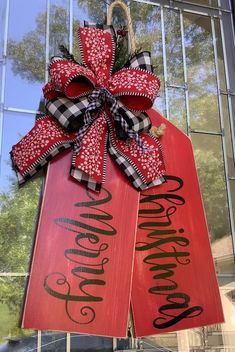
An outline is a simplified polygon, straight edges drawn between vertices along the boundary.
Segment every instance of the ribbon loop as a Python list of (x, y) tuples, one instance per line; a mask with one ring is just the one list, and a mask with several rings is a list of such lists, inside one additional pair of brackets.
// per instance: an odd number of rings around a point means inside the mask
[(97, 78), (97, 86), (100, 87), (104, 86), (108, 80), (111, 74), (115, 55), (115, 42), (110, 33), (98, 28), (90, 27), (91, 28), (86, 27), (78, 29), (78, 37), (80, 50), (83, 58), (84, 64), (94, 73)]
[(146, 71), (136, 68), (137, 69), (129, 68), (124, 68), (113, 75), (110, 79), (108, 83), (108, 88), (112, 94), (116, 97), (118, 97), (127, 108), (136, 111), (143, 111), (147, 110), (151, 108), (160, 88), (160, 81), (158, 77)]
[(125, 65), (126, 68), (134, 68), (134, 69), (138, 68), (148, 72), (153, 73), (153, 66), (151, 60), (151, 56), (150, 52), (146, 51), (142, 52), (141, 52), (132, 56)]
[(63, 94), (70, 99), (74, 99), (86, 95), (93, 90), (97, 82), (96, 78), (93, 72), (88, 68), (84, 67), (80, 65), (75, 62), (69, 60), (56, 57), (57, 58), (53, 58), (49, 66), (49, 73), (51, 80), (44, 88), (44, 92), (46, 99), (50, 99), (59, 94)]
[(18, 179), (20, 185), (29, 179), (35, 174), (55, 156), (64, 150), (71, 147), (74, 143), (76, 139), (76, 133), (67, 133), (52, 116), (45, 115), (37, 119), (35, 125), (17, 144), (12, 147), (11, 157)]
[(76, 132), (80, 129), (83, 124), (83, 117), (89, 104), (88, 97), (82, 97), (79, 99), (73, 101), (64, 96), (58, 97), (54, 99), (48, 100), (46, 104), (46, 108), (49, 114), (56, 118), (61, 125), (63, 127), (69, 132)]

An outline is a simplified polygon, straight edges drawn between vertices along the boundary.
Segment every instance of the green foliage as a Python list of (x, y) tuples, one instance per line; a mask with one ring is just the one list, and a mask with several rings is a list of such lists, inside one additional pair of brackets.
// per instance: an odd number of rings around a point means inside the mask
[[(19, 314), (19, 310), (14, 309), (14, 313), (9, 308), (7, 304), (4, 304), (0, 303), (0, 313), (1, 321), (5, 323), (0, 325), (0, 342), (3, 342), (7, 340), (7, 338), (11, 337), (11, 336), (15, 337), (32, 335), (33, 331), (31, 330), (27, 330), (25, 329), (23, 330), (18, 327)], [(8, 282), (8, 287), (15, 287), (15, 289), (17, 289), (12, 282), (10, 282), (10, 286)], [(20, 306), (20, 300), (18, 306), (19, 308)], [(20, 297), (21, 302), (22, 301), (22, 297)]]
[(9, 58), (13, 60), (13, 64), (12, 68), (15, 75), (20, 73), (21, 77), (30, 81), (39, 81), (43, 82), (44, 78), (45, 57), (44, 44), (43, 45), (44, 36), (42, 37), (37, 33), (33, 32), (29, 32), (22, 38), (21, 42), (17, 42), (11, 39), (8, 42), (8, 52)]
[[(87, 13), (89, 19), (95, 23), (104, 23), (105, 21), (107, 5), (108, 1), (104, 0), (77, 0), (77, 6), (82, 9)], [(87, 18), (84, 18), (84, 20), (87, 20)]]
[(122, 37), (118, 36), (117, 39), (116, 56), (113, 69), (113, 73), (119, 71), (125, 64), (128, 60), (129, 59), (128, 48), (128, 37)]
[[(3, 272), (19, 272), (24, 273), (28, 271), (28, 267), (34, 233), (40, 188), (40, 178), (37, 178), (29, 182), (25, 186), (19, 189), (17, 185), (12, 184), (11, 189), (0, 194), (0, 270)], [(16, 329), (17, 321), (22, 303), (22, 299), (24, 291), (25, 281), (25, 277), (0, 277), (0, 301), (1, 307), (8, 307), (9, 311), (5, 311), (5, 317), (10, 316), (13, 323), (14, 331), (10, 330), (16, 333)], [(1, 321), (6, 321), (1, 318)]]
[(213, 241), (217, 239), (230, 234), (230, 228), (228, 214), (228, 208), (224, 205), (227, 204), (226, 193), (226, 187), (224, 178), (223, 167), (223, 162), (215, 152), (211, 150), (208, 150), (204, 149), (198, 149), (194, 150), (195, 158), (200, 182), (200, 186), (202, 193), (205, 208), (207, 216), (207, 220), (210, 236), (211, 234), (211, 240)]
[[(19, 42), (11, 39), (8, 42), (8, 55), (11, 60), (12, 58), (12, 69), (15, 74), (20, 74), (21, 77), (30, 81), (38, 81), (43, 82), (45, 77), (44, 70), (45, 72), (45, 56), (46, 34), (46, 13), (40, 13), (36, 20), (36, 26), (35, 30), (26, 33)], [(59, 45), (66, 44), (68, 43), (68, 13), (63, 7), (51, 6), (50, 19), (50, 34), (51, 38), (50, 45), (50, 57), (57, 53)]]
[(68, 60), (72, 61), (76, 63), (74, 56), (69, 51), (64, 45), (59, 45), (59, 49), (62, 54), (63, 58), (67, 59)]
[(132, 22), (134, 29), (136, 41), (137, 51), (148, 51), (151, 53), (152, 63), (154, 67), (154, 73), (158, 75), (162, 81), (163, 79), (163, 58), (162, 51), (161, 28), (161, 21), (160, 8), (155, 6), (151, 6), (147, 4), (142, 4), (135, 2), (131, 2), (131, 10)]
[(33, 232), (35, 227), (36, 213), (39, 197), (40, 181), (39, 177), (33, 181), (28, 182), (26, 185), (19, 189), (17, 185), (11, 187), (12, 189), (0, 194), (0, 250), (1, 254), (0, 261), (0, 265), (1, 271), (10, 272), (27, 272), (27, 267), (31, 248)]

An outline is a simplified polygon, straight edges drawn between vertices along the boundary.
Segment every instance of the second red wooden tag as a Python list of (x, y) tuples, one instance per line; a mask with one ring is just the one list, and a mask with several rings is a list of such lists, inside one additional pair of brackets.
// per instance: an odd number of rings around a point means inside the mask
[(166, 123), (166, 133), (162, 139), (167, 173), (166, 183), (141, 193), (140, 202), (132, 293), (132, 303), (134, 323), (136, 336), (144, 336), (218, 323), (223, 321), (223, 315), (217, 281), (210, 246), (208, 233), (191, 143), (188, 137), (152, 108), (149, 112), (154, 125), (158, 126), (162, 123)]

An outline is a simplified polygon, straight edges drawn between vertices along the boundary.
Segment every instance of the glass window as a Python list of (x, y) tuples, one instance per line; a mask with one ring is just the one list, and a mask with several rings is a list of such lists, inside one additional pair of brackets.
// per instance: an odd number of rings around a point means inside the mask
[[(44, 72), (45, 68), (46, 16), (46, 0), (41, 1), (36, 0), (33, 7), (30, 0), (26, 0), (22, 2), (15, 0), (11, 0), (10, 5), (9, 28), (7, 53), (8, 53), (5, 96), (6, 94), (5, 106), (11, 107), (37, 110), (40, 98), (43, 95), (41, 90), (44, 82), (45, 76)], [(21, 14), (20, 23), (19, 20), (19, 14)]]
[[(235, 178), (230, 180), (230, 185), (231, 197), (233, 209), (235, 208)], [(235, 242), (233, 244), (235, 247)], [(235, 219), (235, 216), (234, 217)]]
[[(42, 67), (35, 61), (31, 68), (27, 67), (23, 68), (19, 63), (18, 59), (16, 59), (15, 64), (15, 68), (13, 67), (14, 63), (14, 59), (7, 59), (6, 68), (5, 100), (5, 104), (4, 104), (6, 108), (13, 108), (28, 109), (32, 110), (37, 111), (42, 96), (43, 78), (41, 74), (44, 70), (42, 72)], [(39, 80), (39, 75), (42, 77)]]
[(229, 117), (228, 103), (228, 99), (227, 95), (222, 95), (221, 101), (222, 101), (223, 116), (224, 122), (224, 133), (226, 148), (226, 152), (228, 168), (228, 175), (231, 177), (235, 177), (235, 172), (234, 153), (232, 143), (231, 124)]
[(5, 25), (6, 6), (6, 1), (1, 1), (0, 4), (0, 58), (2, 58), (3, 54), (4, 39)]
[(225, 72), (224, 59), (223, 52), (222, 39), (221, 34), (220, 23), (219, 19), (215, 19), (214, 21), (215, 27), (216, 45), (217, 52), (218, 68), (220, 89), (224, 91), (226, 91), (226, 83)]
[(185, 94), (184, 90), (180, 89), (173, 88), (169, 88), (168, 92), (169, 104), (169, 120), (172, 122), (179, 128), (186, 133), (187, 133), (186, 109), (185, 102)]
[(0, 60), (0, 92), (2, 89), (2, 64)]
[(69, 48), (69, 0), (52, 0), (50, 1), (49, 36), (49, 60), (52, 56), (61, 55), (59, 48), (60, 45), (64, 45), (67, 48)]
[(35, 115), (19, 113), (7, 112), (9, 113), (4, 113), (3, 130), (3, 134), (2, 153), (1, 157), (0, 180), (0, 191), (4, 191), (9, 190), (12, 183), (16, 183), (16, 176), (12, 169), (10, 155), (11, 147), (15, 144), (33, 127), (35, 119)]
[(107, 10), (107, 5), (106, 1), (94, 0), (73, 0), (73, 54), (76, 59), (81, 63), (81, 58), (78, 43), (77, 32), (78, 26), (84, 26), (84, 21), (91, 23), (103, 23), (106, 16)]
[(25, 115), (17, 113), (7, 113), (4, 115), (3, 134), (3, 146), (2, 150), (0, 182), (1, 187), (0, 198), (0, 222), (1, 242), (0, 271), (5, 272), (27, 272), (32, 242), (33, 232), (35, 226), (37, 205), (38, 203), (40, 187), (40, 178), (37, 177), (32, 181), (19, 188), (15, 174), (12, 170), (9, 151), (10, 152), (12, 145), (16, 144), (32, 127), (35, 119), (35, 115)]
[[(194, 4), (201, 5), (214, 6), (214, 7), (218, 6), (218, 0), (188, 0), (187, 2), (193, 3)], [(184, 3), (184, 0), (183, 1)]]
[(233, 2), (226, 0), (215, 0), (218, 2), (218, 6), (221, 6), (222, 9), (231, 10), (231, 3)]
[(160, 94), (155, 101), (155, 107), (166, 116), (165, 100), (164, 87), (163, 64), (162, 34), (161, 23), (161, 12), (160, 7), (133, 1), (131, 4), (131, 13), (132, 21), (136, 38), (137, 50), (144, 51), (150, 51), (155, 74), (159, 77), (161, 81), (161, 85)]
[(219, 325), (211, 325), (213, 326), (208, 326), (196, 328), (191, 330), (188, 337), (189, 337), (188, 342), (190, 343), (190, 347), (191, 347), (190, 351), (215, 351), (221, 347), (222, 349), (223, 345), (223, 342), (221, 330), (221, 326)]
[[(228, 283), (222, 288), (221, 289), (222, 295), (221, 295), (223, 307), (225, 318), (225, 322), (221, 326), (222, 330), (223, 348), (226, 346), (229, 352), (234, 350), (234, 345), (235, 347), (234, 340), (235, 342), (234, 336), (235, 338), (234, 314), (235, 310), (234, 293), (234, 278), (235, 274), (233, 270), (233, 281), (230, 276), (230, 282), (226, 282)], [(230, 275), (232, 274), (230, 271)], [(231, 262), (231, 257), (230, 260)]]
[[(9, 352), (12, 344), (20, 344), (20, 348), (26, 347), (24, 341), (27, 341), (28, 337), (36, 334), (31, 330), (23, 330), (18, 327), (18, 322), (20, 314), (22, 303), (26, 278), (22, 277), (0, 277), (0, 315), (1, 319), (0, 330), (0, 345), (2, 349), (3, 343), (6, 347)], [(35, 337), (30, 340), (35, 342), (32, 343), (32, 348), (36, 348), (37, 345)], [(14, 338), (18, 335), (18, 340)]]
[(189, 89), (189, 104), (191, 123), (191, 128), (195, 129), (211, 131), (219, 131), (220, 129), (218, 106), (217, 87), (212, 38), (211, 25), (210, 18), (208, 17), (184, 13), (184, 24), (186, 57)]
[(18, 272), (23, 273), (28, 271), (30, 256), (32, 245), (35, 226), (40, 187), (40, 181), (38, 177), (33, 181), (29, 181), (25, 186), (20, 189), (15, 184), (11, 186), (10, 190), (6, 191), (0, 193), (0, 235), (1, 239), (0, 246), (1, 255), (0, 260), (0, 272)]
[(143, 342), (142, 343), (143, 347), (150, 350), (151, 352), (152, 348), (155, 352), (157, 350), (161, 351), (165, 351), (163, 350), (165, 349), (169, 350), (167, 351), (178, 350), (177, 339), (177, 333), (175, 332), (173, 333), (159, 334), (159, 335), (147, 337), (143, 338)]
[(167, 72), (167, 80), (170, 85), (184, 85), (183, 59), (182, 50), (182, 44), (180, 22), (180, 15), (178, 11), (169, 10), (164, 8), (165, 39), (166, 50)]
[(107, 4), (109, 4), (105, 1), (95, 0), (74, 0), (74, 10), (73, 8), (75, 18), (80, 21), (82, 25), (84, 20), (89, 22), (96, 23), (103, 23), (105, 18), (107, 9)]
[(2, 73), (4, 61), (3, 55), (5, 54), (3, 52), (4, 48), (4, 42), (5, 26), (6, 8), (6, 3), (5, 1), (1, 1), (0, 4), (0, 93), (2, 89)]
[(192, 4), (204, 7), (217, 7), (221, 6), (224, 10), (225, 9), (229, 10), (230, 8), (230, 1), (226, 0), (176, 0), (185, 3)]
[(198, 174), (199, 174), (200, 185), (204, 202), (209, 230), (211, 239), (212, 242), (222, 237), (230, 235), (230, 229), (226, 188), (223, 159), (221, 143), (221, 137), (219, 136), (200, 134), (193, 134), (192, 139), (196, 161)]

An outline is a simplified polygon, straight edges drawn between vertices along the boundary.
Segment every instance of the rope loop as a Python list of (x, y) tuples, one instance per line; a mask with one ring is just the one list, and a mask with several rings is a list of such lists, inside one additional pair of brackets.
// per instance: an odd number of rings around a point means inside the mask
[(119, 0), (115, 0), (109, 7), (107, 17), (107, 25), (111, 25), (112, 23), (112, 19), (113, 11), (115, 7), (120, 6), (124, 12), (127, 18), (128, 26), (129, 41), (131, 49), (131, 54), (134, 54), (136, 51), (135, 35), (134, 33), (133, 26), (130, 13), (130, 9), (129, 8), (123, 1)]

